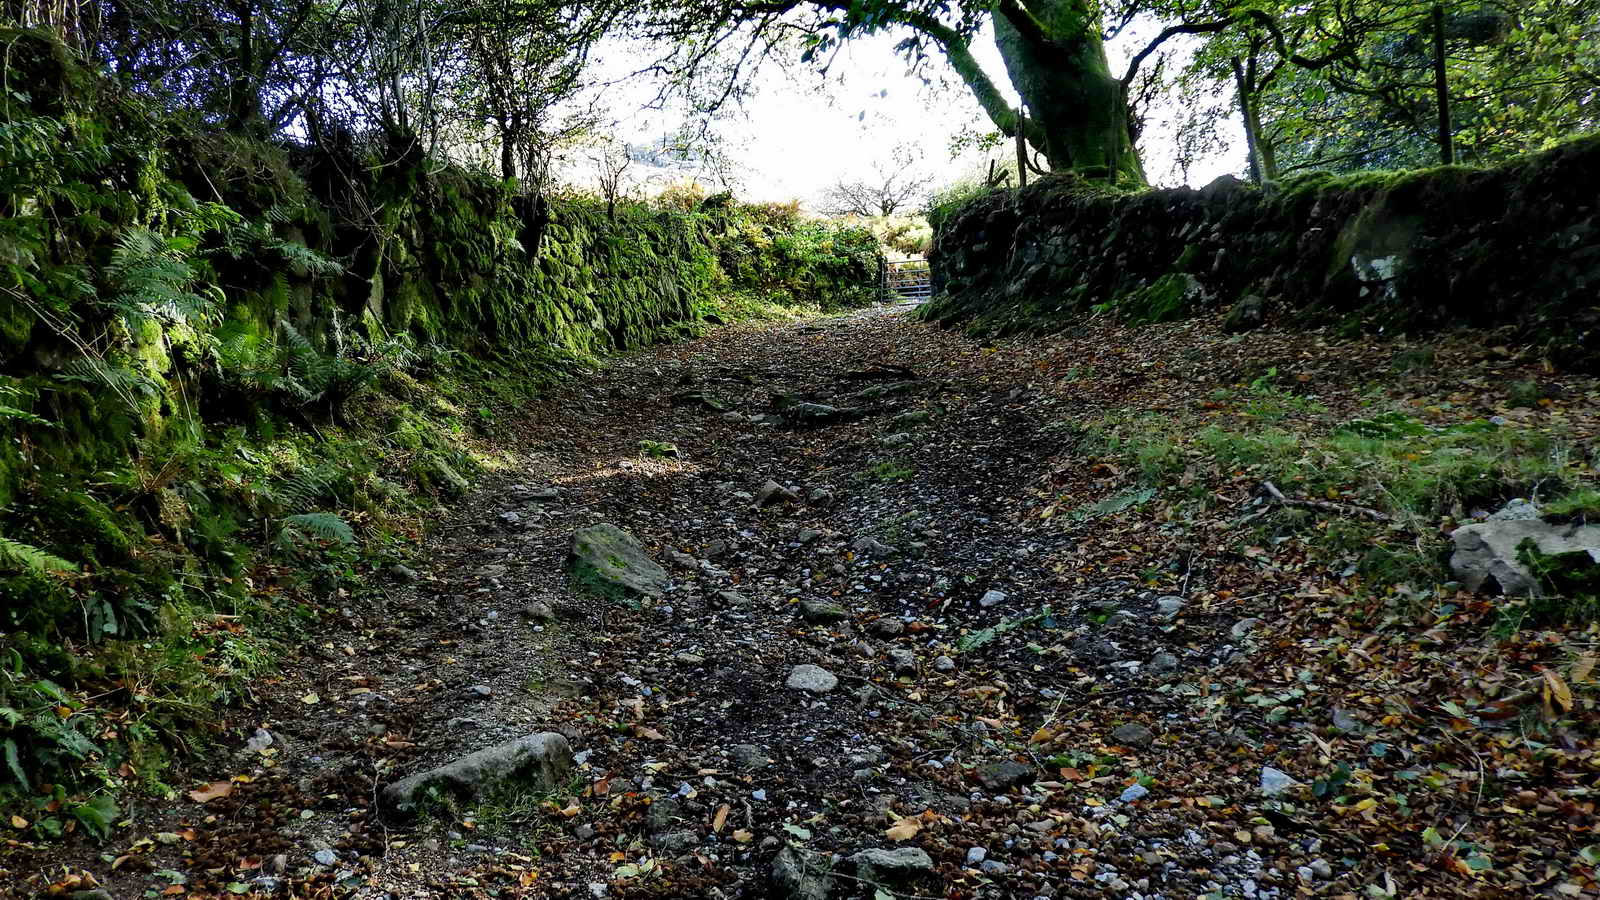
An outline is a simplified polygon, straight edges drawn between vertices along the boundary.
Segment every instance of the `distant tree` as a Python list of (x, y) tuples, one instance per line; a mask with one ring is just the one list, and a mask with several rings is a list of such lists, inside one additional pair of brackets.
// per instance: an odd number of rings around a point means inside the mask
[(608, 218), (615, 219), (617, 202), (626, 196), (628, 189), (626, 174), (633, 161), (626, 143), (607, 138), (600, 141), (591, 150), (589, 157), (594, 169), (598, 186), (607, 206)]
[(887, 216), (919, 207), (926, 201), (933, 177), (917, 168), (914, 153), (902, 147), (889, 161), (881, 161), (874, 164), (870, 175), (854, 179), (844, 178), (824, 189), (820, 198), (820, 210), (828, 215)]

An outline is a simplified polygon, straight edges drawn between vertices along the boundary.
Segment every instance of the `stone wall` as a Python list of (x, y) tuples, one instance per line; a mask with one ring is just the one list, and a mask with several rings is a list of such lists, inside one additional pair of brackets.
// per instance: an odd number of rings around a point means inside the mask
[(931, 257), (937, 297), (923, 310), (927, 318), (984, 333), (1060, 330), (1087, 314), (1106, 314), (1137, 322), (1161, 321), (1227, 309), (1229, 326), (1241, 330), (1265, 323), (1297, 327), (1325, 326), (1380, 334), (1466, 328), (1539, 343), (1557, 366), (1593, 371), (1600, 368), (1600, 137), (1587, 137), (1491, 170), (1451, 166), (1405, 173), (1313, 174), (1259, 188), (1226, 177), (1198, 190), (1182, 188), (1123, 195), (1067, 177), (1048, 177), (1020, 191), (995, 191), (970, 202), (940, 224)]

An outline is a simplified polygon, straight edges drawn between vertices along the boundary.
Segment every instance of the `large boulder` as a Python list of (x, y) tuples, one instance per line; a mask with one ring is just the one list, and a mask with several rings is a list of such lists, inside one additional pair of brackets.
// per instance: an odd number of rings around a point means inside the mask
[(381, 799), (386, 810), (401, 814), (414, 814), (432, 789), (465, 800), (474, 799), (488, 792), (515, 784), (536, 791), (551, 791), (561, 786), (573, 767), (573, 756), (567, 739), (559, 733), (548, 732), (529, 735), (478, 751), (431, 770), (409, 776), (391, 784), (382, 791)]
[(1566, 562), (1600, 567), (1600, 525), (1551, 524), (1540, 519), (1503, 518), (1457, 528), (1451, 535), (1455, 548), (1449, 563), (1457, 578), (1470, 590), (1482, 591), (1492, 582), (1507, 596), (1539, 596), (1544, 592), (1541, 583), (1519, 558), (1518, 548), (1526, 541), (1532, 541), (1542, 555), (1563, 557)]
[(654, 598), (663, 595), (669, 580), (667, 572), (648, 556), (642, 544), (631, 534), (614, 525), (602, 523), (577, 531), (574, 535), (570, 559), (570, 570), (578, 587), (615, 600), (633, 601), (643, 597)]

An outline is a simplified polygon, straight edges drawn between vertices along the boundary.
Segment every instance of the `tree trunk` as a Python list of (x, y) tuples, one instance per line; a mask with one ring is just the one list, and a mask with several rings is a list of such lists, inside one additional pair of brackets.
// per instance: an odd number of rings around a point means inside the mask
[(1121, 83), (1110, 73), (1097, 16), (1087, 0), (1002, 0), (994, 18), (996, 42), (1010, 79), (1044, 135), (1044, 152), (1054, 170), (1073, 170), (1142, 186), (1148, 183), (1129, 132)]
[(1454, 164), (1455, 160), (1448, 81), (1445, 26), (1445, 18), (1442, 4), (1435, 4), (1432, 9), (1433, 43), (1435, 86), (1435, 96), (1437, 108), (1437, 137), (1441, 162), (1446, 165)]

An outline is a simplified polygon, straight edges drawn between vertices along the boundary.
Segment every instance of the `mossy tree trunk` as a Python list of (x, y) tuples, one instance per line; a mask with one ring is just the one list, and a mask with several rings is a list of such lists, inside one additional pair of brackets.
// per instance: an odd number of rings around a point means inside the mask
[(1103, 44), (1097, 8), (1088, 0), (999, 0), (994, 20), (996, 42), (1011, 81), (1025, 102), (1043, 140), (1042, 150), (1055, 171), (1074, 170), (1088, 174), (1113, 175), (1118, 182), (1145, 185), (1146, 177), (1130, 133), (1123, 86), (1110, 72)]

